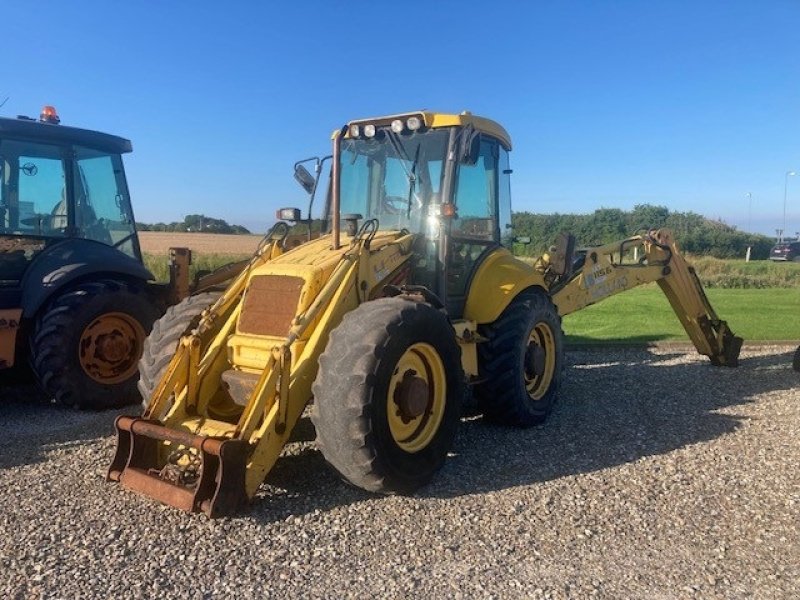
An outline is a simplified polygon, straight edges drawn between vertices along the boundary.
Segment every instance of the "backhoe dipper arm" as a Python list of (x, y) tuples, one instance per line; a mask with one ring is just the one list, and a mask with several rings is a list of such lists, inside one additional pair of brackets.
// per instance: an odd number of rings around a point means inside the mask
[[(712, 307), (694, 270), (680, 254), (669, 230), (661, 229), (602, 246), (586, 249), (582, 264), (577, 263), (575, 272), (552, 279), (553, 300), (562, 316), (572, 313), (620, 292), (654, 281), (658, 283), (698, 352), (709, 357), (715, 366), (736, 366), (743, 339), (733, 334), (725, 321), (720, 319)], [(546, 254), (537, 265), (547, 276), (551, 261)], [(633, 262), (624, 263), (632, 254)]]

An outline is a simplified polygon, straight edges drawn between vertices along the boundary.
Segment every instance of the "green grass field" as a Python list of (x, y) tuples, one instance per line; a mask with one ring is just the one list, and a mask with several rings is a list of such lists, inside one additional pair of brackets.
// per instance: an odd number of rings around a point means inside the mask
[[(225, 254), (203, 253), (205, 254), (194, 253), (190, 267), (190, 278), (193, 278), (198, 271), (210, 271), (226, 264), (239, 261), (250, 257), (252, 255), (246, 254)], [(169, 277), (168, 260), (166, 255), (146, 253), (143, 256), (145, 266), (150, 270), (158, 281), (168, 281)]]
[[(657, 285), (651, 284), (617, 295), (564, 318), (563, 327), (569, 343), (630, 343), (656, 341), (689, 341), (687, 336), (665, 297)], [(726, 320), (734, 333), (749, 341), (800, 340), (800, 288), (756, 289), (727, 289), (714, 288), (706, 290), (708, 298), (720, 318)]]
[[(800, 263), (772, 263), (768, 261), (726, 261), (710, 258), (696, 257), (691, 260), (706, 288), (707, 294), (719, 317), (727, 321), (734, 332), (748, 341), (800, 340)], [(658, 285), (652, 284), (620, 294), (565, 318), (563, 323), (568, 343), (642, 343), (654, 341), (689, 341)], [(203, 253), (194, 255), (191, 276), (198, 270), (211, 270), (224, 264), (248, 257), (228, 254)], [(164, 255), (145, 254), (145, 263), (160, 281), (168, 278), (167, 262)]]

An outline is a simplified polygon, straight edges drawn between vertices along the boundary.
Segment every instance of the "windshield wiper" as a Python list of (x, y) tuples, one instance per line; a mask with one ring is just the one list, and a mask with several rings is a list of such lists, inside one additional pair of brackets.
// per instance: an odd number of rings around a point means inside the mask
[(412, 204), (412, 200), (416, 187), (416, 170), (419, 158), (420, 150), (422, 144), (418, 144), (417, 147), (414, 160), (411, 167), (411, 172), (409, 178), (409, 186), (407, 202), (408, 203), (407, 214), (407, 219), (410, 219)]
[[(411, 208), (411, 202), (416, 186), (416, 171), (420, 150), (422, 144), (418, 144), (416, 150), (413, 163), (401, 143), (398, 140), (397, 134), (390, 130), (386, 130), (387, 138), (400, 159), (400, 163), (407, 177), (409, 182), (408, 201), (407, 218), (410, 218)], [(412, 162), (410, 171), (406, 165), (406, 161)]]

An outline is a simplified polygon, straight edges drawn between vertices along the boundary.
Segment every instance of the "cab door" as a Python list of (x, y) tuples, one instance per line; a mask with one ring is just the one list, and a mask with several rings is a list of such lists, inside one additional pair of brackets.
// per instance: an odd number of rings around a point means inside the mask
[(447, 291), (446, 295), (448, 312), (454, 318), (462, 317), (471, 278), (477, 267), (488, 254), (510, 235), (510, 202), (508, 177), (509, 173), (507, 151), (493, 138), (482, 136), (478, 158), (474, 165), (458, 164), (454, 189), (454, 202), (456, 206), (456, 216), (450, 219), (449, 226), (446, 271)]

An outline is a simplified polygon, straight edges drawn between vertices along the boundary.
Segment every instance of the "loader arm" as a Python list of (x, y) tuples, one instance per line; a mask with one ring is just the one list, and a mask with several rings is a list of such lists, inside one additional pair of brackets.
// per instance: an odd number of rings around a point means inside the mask
[[(108, 479), (186, 511), (201, 511), (212, 517), (234, 512), (251, 499), (276, 461), (311, 396), (311, 388), (329, 333), (346, 313), (368, 299), (409, 261), (414, 235), (404, 232), (384, 236), (374, 241), (375, 231), (366, 225), (348, 248), (332, 249), (327, 241), (282, 255), (277, 245), (265, 248), (231, 284), (222, 297), (203, 314), (197, 327), (183, 338), (141, 418), (122, 416), (117, 419), (118, 449), (108, 473)], [(260, 307), (283, 302), (279, 291), (296, 303), (285, 333), (278, 335), (263, 330), (273, 313), (258, 312)], [(305, 282), (295, 297), (287, 287), (267, 289), (263, 285), (285, 286), (301, 279)]]
[[(657, 282), (698, 352), (709, 357), (713, 365), (736, 367), (743, 339), (734, 335), (724, 320), (719, 319), (708, 299), (693, 267), (688, 264), (677, 248), (670, 231), (661, 229), (602, 246), (582, 250), (573, 272), (569, 273), (569, 264), (561, 268), (568, 272), (558, 275), (551, 274), (553, 300), (563, 317), (609, 297), (646, 283)], [(536, 266), (547, 273), (551, 267), (551, 259), (546, 255)]]

